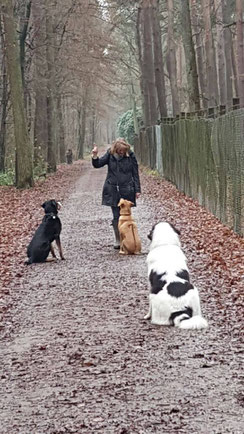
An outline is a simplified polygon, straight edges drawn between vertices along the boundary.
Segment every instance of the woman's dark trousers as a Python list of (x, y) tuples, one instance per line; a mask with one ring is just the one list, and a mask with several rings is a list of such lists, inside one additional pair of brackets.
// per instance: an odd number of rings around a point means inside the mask
[(119, 249), (120, 247), (120, 239), (118, 227), (118, 222), (120, 214), (120, 208), (118, 207), (111, 207), (113, 216), (112, 225), (114, 230), (115, 240), (114, 247), (115, 249)]

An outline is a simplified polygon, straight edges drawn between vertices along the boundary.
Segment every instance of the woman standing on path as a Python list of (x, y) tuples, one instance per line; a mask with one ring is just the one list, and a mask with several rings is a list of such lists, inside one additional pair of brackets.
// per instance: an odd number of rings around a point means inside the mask
[(113, 216), (112, 224), (115, 236), (115, 241), (114, 248), (119, 249), (120, 245), (120, 241), (118, 227), (118, 222), (120, 214), (120, 210), (118, 206), (118, 203), (121, 198), (132, 201), (136, 207), (136, 198), (139, 198), (141, 190), (138, 169), (138, 164), (135, 155), (130, 149), (130, 145), (124, 140), (126, 139), (118, 138), (101, 158), (98, 157), (98, 149), (95, 144), (92, 153), (92, 163), (94, 168), (100, 168), (107, 164), (108, 168), (107, 176), (103, 187), (102, 200), (102, 204), (111, 207)]

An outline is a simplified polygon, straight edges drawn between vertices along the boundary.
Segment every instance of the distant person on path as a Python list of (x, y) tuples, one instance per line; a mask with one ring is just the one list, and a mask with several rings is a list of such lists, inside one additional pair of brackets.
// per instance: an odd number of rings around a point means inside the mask
[(71, 149), (68, 149), (66, 153), (66, 160), (67, 164), (72, 164), (73, 160), (73, 154)]
[(114, 249), (120, 249), (120, 240), (118, 228), (118, 222), (120, 214), (120, 208), (117, 206), (121, 198), (132, 201), (136, 207), (136, 199), (139, 198), (141, 192), (139, 175), (138, 170), (138, 164), (135, 155), (130, 149), (130, 145), (122, 138), (117, 138), (112, 144), (112, 145), (102, 157), (98, 158), (98, 149), (95, 143), (92, 152), (92, 163), (94, 168), (98, 168), (108, 165), (108, 171), (103, 188), (102, 199), (102, 204), (111, 207), (113, 216), (112, 224), (115, 236), (115, 240)]

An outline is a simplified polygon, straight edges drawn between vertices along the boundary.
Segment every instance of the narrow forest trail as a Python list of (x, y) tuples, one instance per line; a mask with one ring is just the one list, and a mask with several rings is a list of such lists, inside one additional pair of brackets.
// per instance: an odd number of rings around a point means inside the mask
[[(111, 217), (109, 208), (101, 206), (101, 191), (106, 169), (95, 170), (85, 161), (81, 176), (60, 212), (63, 228), (61, 237), (66, 261), (29, 266), (18, 291), (14, 296), (13, 306), (6, 317), (1, 333), (0, 351), (1, 380), (0, 397), (1, 413), (0, 434), (80, 433), (129, 434), (170, 433), (230, 433), (241, 434), (243, 430), (243, 352), (241, 315), (225, 285), (224, 275), (221, 283), (219, 268), (215, 273), (207, 268), (207, 254), (197, 252), (194, 235), (183, 240), (183, 247), (188, 259), (194, 283), (199, 287), (203, 314), (209, 320), (209, 329), (202, 331), (186, 331), (173, 328), (153, 326), (143, 319), (148, 307), (148, 296), (146, 260), (149, 244), (147, 233), (159, 216), (167, 218), (171, 208), (173, 214), (178, 206), (179, 226), (187, 221), (192, 228), (195, 220), (189, 221), (191, 213), (183, 206), (168, 200), (167, 212), (154, 196), (155, 188), (151, 192), (151, 199), (146, 193), (138, 202), (138, 206), (133, 212), (142, 241), (143, 254), (139, 256), (121, 257), (112, 247), (112, 229), (109, 225)], [(163, 194), (167, 195), (167, 184)]]

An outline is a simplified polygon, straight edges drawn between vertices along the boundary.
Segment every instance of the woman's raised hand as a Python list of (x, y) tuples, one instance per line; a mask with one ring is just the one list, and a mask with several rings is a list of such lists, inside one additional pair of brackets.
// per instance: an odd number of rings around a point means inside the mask
[(96, 158), (98, 153), (98, 149), (96, 145), (97, 144), (92, 145), (94, 146), (92, 152), (92, 157), (95, 158)]

